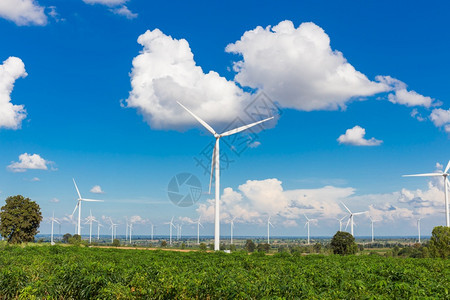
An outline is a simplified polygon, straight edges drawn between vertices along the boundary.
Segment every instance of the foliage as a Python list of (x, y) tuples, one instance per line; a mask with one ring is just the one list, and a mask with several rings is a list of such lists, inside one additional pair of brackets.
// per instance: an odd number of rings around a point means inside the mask
[(11, 196), (6, 199), (6, 204), (1, 208), (0, 215), (1, 222), (0, 225), (0, 233), (8, 242), (13, 243), (31, 242), (34, 241), (34, 236), (39, 232), (38, 230), (42, 217), (39, 205), (35, 202), (28, 198), (19, 195), (15, 196)]
[(236, 250), (236, 245), (234, 244), (230, 244), (230, 246), (229, 247), (231, 252), (237, 251)]
[(429, 243), (429, 247), (432, 257), (438, 257), (445, 258), (450, 257), (450, 227), (442, 226), (438, 226), (433, 229), (431, 238)]
[(120, 240), (118, 239), (114, 239), (112, 245), (116, 247), (119, 247), (120, 245)]
[(69, 244), (78, 245), (82, 244), (81, 243), (81, 236), (77, 234), (75, 234), (69, 238), (68, 241)]
[(65, 233), (67, 234), (64, 234), (62, 239), (63, 243), (69, 243), (69, 239), (73, 236), (69, 233)]
[(199, 250), (206, 251), (207, 249), (207, 247), (205, 243), (200, 243), (199, 248), (201, 249)]
[(387, 258), (375, 255), (352, 256), (324, 255), (291, 256), (285, 253), (272, 256), (261, 253), (250, 255), (240, 252), (229, 254), (224, 253), (155, 251), (53, 246), (29, 247), (21, 247), (12, 245), (0, 250), (0, 298), (5, 299), (170, 299), (363, 299), (448, 299), (450, 282), (450, 260), (434, 259)]
[(167, 241), (163, 240), (162, 242), (161, 240), (161, 247), (166, 247), (167, 245)]
[(251, 253), (252, 251), (253, 253), (256, 247), (255, 243), (252, 240), (248, 239), (247, 238), (246, 243), (244, 247), (246, 251)]
[(331, 241), (331, 245), (334, 254), (346, 255), (350, 254), (354, 254), (356, 253), (358, 248), (355, 242), (354, 238), (350, 233), (346, 232), (338, 231), (333, 237)]
[(321, 244), (317, 242), (316, 245), (315, 243), (313, 247), (314, 251), (314, 252), (319, 253), (321, 252), (322, 246)]
[(263, 252), (268, 253), (270, 249), (270, 245), (267, 243), (260, 243), (262, 244), (258, 244), (257, 249), (258, 252)]

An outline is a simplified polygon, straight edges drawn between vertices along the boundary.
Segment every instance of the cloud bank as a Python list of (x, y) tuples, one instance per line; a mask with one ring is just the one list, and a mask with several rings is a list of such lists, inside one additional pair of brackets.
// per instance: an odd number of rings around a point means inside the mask
[(37, 1), (33, 0), (0, 0), (0, 17), (9, 20), (13, 22), (19, 26), (32, 25), (36, 25), (43, 26), (47, 24), (47, 17), (44, 12), (44, 7), (40, 6)]
[(19, 162), (11, 162), (11, 164), (7, 167), (10, 171), (15, 172), (24, 172), (31, 169), (38, 170), (48, 170), (48, 165), (52, 165), (52, 162), (46, 160), (39, 155), (37, 154), (32, 154), (24, 153), (20, 155), (19, 156)]

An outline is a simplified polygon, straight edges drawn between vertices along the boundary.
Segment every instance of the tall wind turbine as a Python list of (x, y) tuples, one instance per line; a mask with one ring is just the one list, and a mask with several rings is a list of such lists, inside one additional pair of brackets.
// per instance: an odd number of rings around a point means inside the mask
[(77, 199), (77, 203), (72, 214), (72, 217), (77, 209), (78, 209), (78, 219), (77, 234), (81, 236), (81, 204), (83, 201), (88, 202), (105, 202), (102, 200), (97, 200), (82, 198), (82, 197), (76, 184), (75, 180), (73, 179), (74, 184), (78, 195), (80, 197)]
[(449, 161), (444, 171), (443, 171), (432, 173), (417, 174), (411, 175), (403, 175), (403, 177), (428, 177), (432, 176), (433, 177), (438, 176), (442, 176), (444, 181), (444, 191), (445, 205), (446, 225), (448, 227), (450, 227), (449, 203), (448, 196), (448, 189), (450, 188), (450, 184), (448, 179), (450, 166), (450, 159)]
[(230, 244), (233, 244), (233, 237), (234, 225), (234, 221), (236, 218), (237, 217), (233, 217), (230, 223), (231, 231), (231, 239)]
[(125, 241), (128, 241), (128, 230), (129, 226), (128, 219), (126, 216), (126, 232)]
[(216, 132), (211, 126), (201, 119), (180, 103), (177, 103), (186, 110), (190, 114), (203, 126), (212, 134), (213, 134), (216, 140), (212, 158), (209, 191), (210, 193), (211, 187), (213, 174), (213, 170), (215, 167), (215, 220), (214, 243), (214, 250), (216, 251), (220, 250), (220, 184), (220, 159), (219, 142), (221, 137), (229, 136), (240, 132), (250, 128), (263, 122), (273, 119), (272, 117), (256, 122), (233, 129), (220, 134), (216, 133)]
[(342, 204), (346, 209), (349, 213), (349, 221), (347, 222), (347, 226), (348, 226), (348, 222), (349, 222), (350, 222), (351, 226), (351, 234), (353, 235), (354, 230), (353, 232), (354, 222), (353, 218), (355, 215), (359, 215), (367, 213), (367, 211), (362, 212), (352, 213), (348, 207), (342, 202), (341, 202)]
[(89, 243), (91, 243), (92, 229), (92, 222), (96, 220), (95, 219), (92, 215), (92, 213), (90, 210), (90, 214), (87, 218), (85, 224), (89, 224), (90, 226), (89, 239)]
[(418, 243), (421, 243), (421, 233), (420, 222), (422, 218), (420, 218), (417, 220), (418, 234)]
[(54, 245), (55, 244), (53, 240), (54, 226), (54, 222), (55, 222), (59, 224), (61, 224), (54, 216), (54, 211), (51, 219), (52, 224), (51, 227), (51, 245)]
[(115, 232), (116, 226), (119, 224), (114, 224), (111, 218), (109, 218), (111, 223), (111, 227), (110, 227), (112, 231), (111, 241), (113, 244), (115, 236)]
[(338, 218), (335, 219), (339, 221), (339, 231), (342, 231), (342, 221), (348, 216), (345, 216), (340, 219)]
[(103, 225), (98, 221), (94, 219), (92, 220), (97, 223), (98, 227), (97, 225), (97, 240), (99, 240), (100, 227), (103, 227)]
[(310, 223), (311, 219), (309, 219), (304, 213), (304, 215), (307, 220), (306, 224), (305, 222), (305, 228), (307, 225), (307, 243), (309, 246), (310, 242)]
[(151, 240), (153, 241), (154, 228), (154, 224), (151, 222), (150, 221), (151, 227)]
[(374, 221), (371, 216), (369, 216), (371, 223), (371, 231), (372, 237), (371, 241), (373, 244), (374, 240), (374, 228), (373, 224), (374, 226)]
[(201, 216), (199, 216), (199, 217), (196, 223), (197, 223), (197, 244), (200, 244), (199, 239), (199, 233), (200, 225), (203, 229), (203, 226), (200, 222)]
[(173, 221), (174, 217), (172, 217), (171, 221), (169, 223), (165, 223), (168, 224), (170, 229), (169, 237), (170, 241), (169, 239), (170, 243), (169, 241), (170, 246), (172, 243), (172, 227), (175, 228), (176, 228), (174, 224), (173, 225)]
[(134, 223), (130, 222), (129, 227), (129, 241), (130, 245), (132, 241), (132, 230), (133, 224)]
[(267, 222), (267, 243), (270, 244), (270, 226), (274, 227), (272, 223), (270, 221), (270, 217), (269, 215)]

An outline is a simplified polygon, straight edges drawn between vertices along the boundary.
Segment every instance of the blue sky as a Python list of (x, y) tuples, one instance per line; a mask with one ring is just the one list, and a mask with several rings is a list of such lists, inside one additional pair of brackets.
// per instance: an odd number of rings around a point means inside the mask
[[(346, 215), (340, 201), (356, 211), (368, 210), (376, 220), (376, 233), (382, 235), (414, 235), (416, 218), (423, 217), (422, 233), (430, 233), (434, 226), (444, 224), (443, 182), (426, 178), (401, 178), (402, 174), (431, 172), (444, 168), (449, 160), (450, 108), (447, 89), (450, 45), (446, 32), (449, 27), (449, 4), (439, 1), (428, 3), (409, 1), (408, 5), (386, 1), (305, 1), (291, 2), (245, 1), (224, 3), (168, 1), (163, 3), (135, 0), (36, 0), (21, 0), (22, 6), (8, 0), (0, 6), (0, 197), (21, 194), (38, 202), (46, 218), (53, 214), (62, 221), (62, 232), (73, 232), (69, 217), (76, 203), (76, 192), (71, 181), (74, 177), (84, 197), (104, 199), (105, 203), (89, 203), (83, 206), (83, 218), (91, 211), (95, 217), (105, 223), (106, 216), (123, 224), (126, 216), (136, 221), (134, 229), (137, 234), (149, 233), (150, 221), (156, 224), (155, 234), (168, 234), (167, 223), (173, 215), (178, 222), (184, 222), (183, 233), (194, 235), (196, 228), (188, 223), (202, 215), (205, 235), (213, 235), (211, 196), (204, 194), (194, 206), (182, 208), (175, 206), (167, 196), (168, 182), (178, 173), (187, 172), (198, 176), (205, 191), (210, 178), (194, 161), (214, 139), (175, 103), (179, 100), (220, 131), (238, 117), (245, 122), (252, 120), (244, 111), (258, 95), (266, 97), (280, 107), (280, 118), (261, 131), (240, 156), (222, 142), (221, 148), (232, 162), (222, 171), (221, 182), (223, 204), (222, 235), (229, 235), (229, 218), (236, 216), (235, 235), (265, 235), (267, 215), (272, 215), (273, 235), (306, 235), (304, 213), (319, 220), (311, 229), (311, 235), (333, 235), (339, 226), (335, 218)], [(356, 235), (369, 235), (371, 226), (365, 215), (356, 220)], [(48, 233), (50, 226), (45, 218), (40, 232)], [(97, 184), (103, 193), (89, 192)], [(126, 231), (122, 224), (118, 233)]]

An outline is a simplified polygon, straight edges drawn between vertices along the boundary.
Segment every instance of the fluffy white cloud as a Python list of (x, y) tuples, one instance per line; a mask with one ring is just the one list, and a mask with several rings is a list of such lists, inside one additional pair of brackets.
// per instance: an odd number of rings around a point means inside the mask
[(197, 66), (187, 40), (182, 39), (178, 40), (164, 34), (158, 28), (140, 35), (137, 42), (142, 45), (143, 49), (139, 55), (133, 59), (133, 68), (131, 74), (131, 80), (132, 90), (126, 102), (128, 107), (137, 108), (152, 128), (175, 128), (188, 125), (197, 125), (196, 121), (179, 106), (176, 101), (180, 102), (206, 121), (212, 123), (220, 123), (229, 122), (238, 116), (242, 114), (244, 101), (248, 98), (248, 94), (244, 93), (234, 82), (227, 80), (214, 71), (204, 73), (201, 67)]
[(303, 23), (296, 29), (291, 21), (283, 21), (275, 26), (259, 27), (244, 33), (240, 40), (226, 47), (227, 52), (239, 54), (244, 58), (235, 64), (234, 69), (238, 73), (234, 79), (242, 85), (263, 90), (285, 107), (308, 111), (315, 110), (344, 108), (352, 98), (369, 96), (390, 90), (389, 86), (383, 83), (373, 82), (347, 62), (342, 53), (330, 48), (330, 39), (323, 29), (313, 23)]
[(40, 181), (40, 178), (36, 177), (34, 177), (30, 180), (33, 182), (37, 182)]
[(56, 198), (53, 198), (49, 201), (52, 203), (59, 203), (60, 201), (60, 200)]
[(50, 163), (52, 162), (46, 160), (39, 155), (37, 154), (32, 154), (24, 153), (20, 155), (19, 156), (19, 162), (12, 162), (8, 167), (9, 170), (13, 172), (24, 172), (29, 169), (46, 170), (48, 170), (48, 165), (52, 164)]
[(372, 137), (371, 139), (366, 139), (364, 138), (365, 134), (365, 129), (357, 125), (351, 129), (347, 129), (345, 134), (342, 135), (337, 139), (340, 144), (345, 144), (359, 146), (377, 146), (381, 144), (383, 142), (380, 140), (378, 140)]
[(439, 108), (438, 109), (434, 109), (430, 115), (430, 118), (436, 127), (443, 127), (446, 132), (450, 133), (450, 109), (446, 110)]
[(82, 1), (88, 4), (100, 4), (108, 6), (114, 6), (121, 5), (127, 2), (129, 0), (84, 0)]
[(104, 192), (100, 186), (98, 185), (96, 185), (92, 187), (90, 191), (92, 193), (99, 194), (103, 194)]
[(47, 17), (44, 12), (44, 7), (40, 6), (35, 0), (0, 0), (0, 17), (4, 18), (11, 21), (20, 26), (27, 25), (38, 25), (42, 26), (47, 24)]
[(123, 5), (123, 6), (116, 8), (111, 9), (111, 11), (115, 14), (124, 16), (128, 19), (132, 19), (137, 18), (138, 14), (130, 11), (127, 6)]
[(26, 117), (26, 112), (23, 105), (15, 105), (11, 103), (11, 98), (10, 96), (16, 80), (21, 77), (26, 77), (27, 75), (24, 64), (20, 58), (14, 57), (9, 57), (0, 67), (0, 128), (2, 127), (14, 129), (20, 128), (22, 120)]

